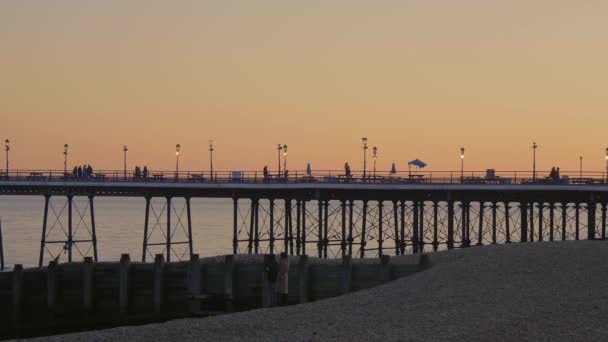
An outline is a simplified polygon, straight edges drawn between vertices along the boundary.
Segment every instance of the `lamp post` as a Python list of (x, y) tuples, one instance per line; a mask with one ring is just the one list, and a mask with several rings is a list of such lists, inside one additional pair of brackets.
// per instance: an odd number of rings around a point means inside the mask
[(373, 169), (373, 177), (375, 180), (376, 176), (376, 171), (377, 153), (378, 149), (375, 145), (372, 150), (373, 150), (373, 156), (374, 160)]
[(606, 183), (608, 183), (608, 149), (607, 147), (605, 152), (606, 166)]
[(463, 182), (464, 176), (464, 156), (465, 151), (464, 147), (461, 147), (460, 149), (461, 167), (461, 183)]
[(68, 151), (69, 147), (68, 144), (64, 144), (64, 152), (63, 150), (64, 157), (64, 176), (68, 175), (67, 174), (67, 161)]
[(5, 142), (6, 160), (6, 174), (8, 180), (9, 174), (9, 159), (10, 143), (9, 139), (6, 139)]
[(286, 160), (287, 162), (287, 145), (283, 145), (283, 168), (285, 176), (286, 179), (288, 175)]
[(123, 176), (125, 181), (127, 178), (127, 153), (128, 149), (126, 145), (123, 145)]
[(366, 152), (368, 148), (367, 143), (367, 138), (365, 137), (362, 138), (363, 148), (363, 155), (364, 159), (363, 172), (363, 180), (365, 183), (366, 177)]
[(533, 142), (532, 148), (533, 150), (533, 182), (537, 181), (536, 180), (536, 150), (538, 147), (539, 146), (535, 143), (537, 142)]
[(278, 158), (278, 172), (277, 176), (280, 177), (281, 175), (281, 152), (283, 148), (281, 144), (277, 144)]
[(582, 179), (582, 175), (583, 161), (583, 156), (579, 156), (579, 178)]
[(210, 180), (213, 181), (213, 153), (214, 149), (213, 144), (214, 141), (212, 140), (208, 140), (209, 144), (210, 160)]
[(175, 176), (176, 180), (178, 180), (179, 166), (179, 157), (181, 149), (181, 148), (180, 144), (176, 144), (176, 172)]

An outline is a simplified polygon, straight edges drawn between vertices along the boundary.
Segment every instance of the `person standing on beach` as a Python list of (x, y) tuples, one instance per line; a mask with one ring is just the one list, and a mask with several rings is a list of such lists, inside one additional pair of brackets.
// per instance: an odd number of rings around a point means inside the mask
[(287, 305), (288, 299), (288, 289), (289, 267), (289, 260), (285, 251), (280, 254), (280, 258), (278, 268), (279, 269), (277, 283), (278, 281), (279, 305), (284, 306), (282, 305)]

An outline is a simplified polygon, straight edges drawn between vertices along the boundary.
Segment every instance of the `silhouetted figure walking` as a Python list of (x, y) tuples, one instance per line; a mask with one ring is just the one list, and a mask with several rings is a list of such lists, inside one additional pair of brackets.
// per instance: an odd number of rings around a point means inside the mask
[(263, 169), (263, 177), (265, 181), (267, 179), (269, 174), (268, 171), (268, 167), (266, 164)]
[(347, 161), (344, 166), (345, 172), (345, 174), (346, 178), (350, 179), (352, 176), (350, 167)]
[(78, 166), (77, 172), (77, 176), (80, 177), (84, 176), (83, 175), (83, 171), (81, 166)]
[(144, 166), (143, 171), (143, 178), (146, 179), (147, 179), (148, 175), (148, 171), (147, 166)]

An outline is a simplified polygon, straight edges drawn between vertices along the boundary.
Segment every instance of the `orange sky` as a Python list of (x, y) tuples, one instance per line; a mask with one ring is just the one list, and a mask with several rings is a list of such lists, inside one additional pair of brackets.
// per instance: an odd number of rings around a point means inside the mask
[(549, 1), (425, 0), (397, 1), (329, 0), (285, 1), (187, 1), (62, 1), (7, 0), (0, 2), (0, 139), (12, 139), (11, 166), (17, 168), (63, 168), (62, 145), (70, 143), (70, 163), (92, 163), (96, 168), (121, 169), (123, 144), (129, 145), (129, 167), (137, 164), (156, 169), (173, 169), (175, 143), (182, 144), (181, 169), (208, 169), (207, 139), (216, 140), (215, 169), (260, 169), (266, 164), (275, 169), (277, 142), (289, 145), (289, 169), (304, 169), (308, 161), (315, 168), (340, 168), (348, 160), (355, 170), (361, 163), (360, 137), (365, 136), (380, 149), (378, 169), (388, 169), (393, 161), (403, 171), (406, 162), (417, 157), (427, 162), (432, 170), (459, 169), (459, 146), (467, 148), (466, 169), (531, 169), (531, 141), (538, 141), (538, 168), (578, 169), (578, 156), (584, 156), (585, 169), (602, 171), (605, 167), (604, 153), (608, 143), (608, 43), (608, 1)]

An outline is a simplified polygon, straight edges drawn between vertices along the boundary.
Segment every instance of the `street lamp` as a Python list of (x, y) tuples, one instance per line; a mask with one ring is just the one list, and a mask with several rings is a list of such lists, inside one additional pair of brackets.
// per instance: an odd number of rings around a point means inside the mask
[(283, 167), (286, 179), (288, 174), (286, 160), (287, 162), (287, 145), (283, 145)]
[(464, 156), (465, 151), (464, 147), (461, 147), (460, 149), (461, 167), (461, 183), (463, 182), (464, 176)]
[(213, 144), (213, 140), (209, 140), (208, 142), (209, 142), (210, 160), (210, 180), (213, 181), (213, 153), (214, 149)]
[(580, 156), (579, 159), (579, 178), (583, 179), (582, 178), (582, 174), (583, 162), (583, 156)]
[(8, 180), (9, 172), (9, 157), (10, 143), (9, 139), (6, 139), (5, 142), (6, 160), (6, 174)]
[(126, 181), (127, 177), (127, 153), (128, 149), (126, 145), (124, 145), (122, 150), (124, 155), (123, 161), (124, 163), (124, 178)]
[(64, 152), (63, 150), (64, 158), (64, 175), (67, 175), (67, 161), (68, 151), (69, 147), (68, 144), (64, 144)]
[(363, 172), (363, 181), (365, 181), (366, 177), (366, 152), (368, 148), (367, 143), (367, 138), (365, 137), (362, 138), (363, 148), (364, 163)]
[(605, 156), (606, 162), (606, 183), (608, 183), (608, 148), (606, 148)]
[(176, 172), (175, 176), (176, 180), (178, 179), (179, 167), (179, 157), (181, 148), (180, 144), (176, 144)]
[(276, 176), (280, 177), (281, 175), (281, 152), (283, 148), (281, 144), (277, 144), (278, 158), (278, 175)]
[(538, 147), (539, 146), (535, 143), (537, 142), (533, 142), (532, 148), (533, 150), (533, 182), (537, 181), (536, 180), (536, 150)]
[(373, 156), (374, 160), (373, 169), (373, 174), (374, 180), (376, 177), (376, 171), (377, 153), (378, 149), (375, 145), (373, 148)]

